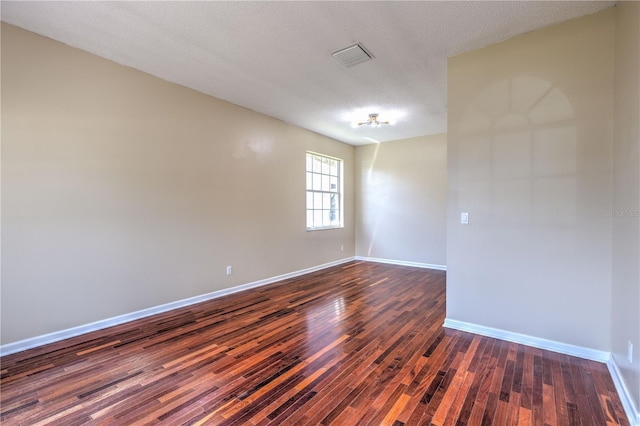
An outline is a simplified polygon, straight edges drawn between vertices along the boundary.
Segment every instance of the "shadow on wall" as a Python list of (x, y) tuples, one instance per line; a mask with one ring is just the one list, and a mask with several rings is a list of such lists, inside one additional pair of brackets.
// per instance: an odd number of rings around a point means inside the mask
[(458, 168), (459, 200), (465, 200), (465, 205), (459, 204), (462, 211), (473, 211), (474, 216), (472, 220), (496, 227), (568, 227), (575, 224), (577, 203), (577, 134), (572, 106), (565, 94), (549, 82), (535, 77), (524, 76), (496, 82), (482, 90), (466, 108), (459, 130), (460, 141), (457, 154), (459, 163), (465, 166)]

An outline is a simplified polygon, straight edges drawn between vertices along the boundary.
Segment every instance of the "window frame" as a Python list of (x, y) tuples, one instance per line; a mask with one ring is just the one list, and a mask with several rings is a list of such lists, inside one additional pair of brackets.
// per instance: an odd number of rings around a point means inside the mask
[[(306, 227), (306, 231), (313, 231), (344, 228), (344, 163), (343, 159), (312, 151), (307, 150), (305, 154), (305, 205)], [(336, 210), (338, 215), (337, 224), (314, 226), (316, 215), (318, 211), (323, 212), (329, 209), (330, 215), (332, 209), (318, 208), (314, 208), (318, 197), (322, 198), (322, 203), (325, 202), (326, 195), (332, 195), (337, 196), (338, 206)], [(313, 156), (336, 162), (336, 175), (332, 174), (330, 164), (328, 174), (322, 170), (318, 171), (313, 169), (314, 160)], [(322, 190), (322, 184), (323, 177), (325, 176), (331, 186), (331, 178), (336, 178), (336, 187), (334, 191), (330, 186), (329, 190)], [(314, 186), (318, 180), (314, 180), (314, 175), (320, 182), (320, 189)], [(312, 212), (311, 221), (311, 226), (309, 226), (309, 212)], [(311, 170), (309, 170), (309, 156), (311, 156)], [(310, 193), (312, 198), (311, 209), (309, 203)]]

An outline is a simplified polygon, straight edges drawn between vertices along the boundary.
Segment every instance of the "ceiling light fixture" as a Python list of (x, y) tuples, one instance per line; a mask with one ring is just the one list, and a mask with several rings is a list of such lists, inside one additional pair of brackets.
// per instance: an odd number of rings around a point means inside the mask
[(378, 127), (384, 124), (390, 124), (390, 122), (388, 121), (380, 121), (378, 120), (379, 114), (375, 113), (372, 113), (368, 115), (368, 120), (361, 122), (356, 123), (360, 126), (361, 125), (366, 125), (371, 126)]

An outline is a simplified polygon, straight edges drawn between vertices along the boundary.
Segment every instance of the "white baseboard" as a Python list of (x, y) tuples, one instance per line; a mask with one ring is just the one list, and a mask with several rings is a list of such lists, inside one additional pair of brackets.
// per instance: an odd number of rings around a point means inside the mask
[(609, 352), (592, 349), (559, 342), (536, 337), (475, 324), (446, 318), (443, 326), (445, 327), (499, 339), (560, 353), (600, 362), (607, 363), (610, 357)]
[(11, 343), (0, 346), (0, 357), (36, 347), (95, 331), (153, 315), (175, 309), (242, 291), (262, 286), (331, 267), (355, 260), (355, 257), (350, 257), (320, 265), (260, 280), (225, 289), (164, 304), (94, 322)]
[(613, 358), (609, 352), (591, 349), (535, 337), (518, 333), (503, 330), (451, 319), (447, 318), (442, 326), (454, 329), (490, 337), (508, 341), (564, 354), (600, 362), (606, 363), (618, 393), (631, 426), (640, 426), (640, 414), (634, 404), (630, 392), (626, 387), (621, 377), (620, 372)]
[(396, 260), (391, 259), (377, 258), (361, 256), (355, 256), (355, 260), (366, 261), (381, 263), (398, 265), (407, 266), (430, 269), (446, 271), (447, 269), (446, 265), (430, 264), (417, 262)]
[(640, 426), (640, 412), (638, 407), (635, 407), (630, 391), (622, 378), (621, 373), (613, 356), (611, 356), (607, 362), (607, 366), (613, 380), (616, 389), (620, 397), (623, 407), (631, 425), (632, 426)]

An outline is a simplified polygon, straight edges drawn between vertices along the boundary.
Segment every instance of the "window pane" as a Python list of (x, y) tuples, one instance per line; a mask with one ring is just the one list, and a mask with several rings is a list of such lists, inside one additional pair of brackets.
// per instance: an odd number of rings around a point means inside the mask
[(316, 192), (318, 193), (314, 193), (314, 199), (313, 204), (314, 202), (314, 207), (312, 208), (318, 209), (322, 209), (322, 193)]
[(338, 178), (334, 176), (330, 177), (330, 191), (335, 192), (339, 191), (338, 190)]
[(322, 226), (330, 226), (331, 224), (330, 218), (330, 214), (329, 210), (322, 210)]
[(312, 171), (312, 164), (313, 160), (312, 157), (314, 157), (310, 154), (307, 154), (306, 157), (306, 171)]
[(313, 226), (317, 227), (322, 226), (322, 212), (324, 211), (320, 210), (314, 210)]
[(322, 173), (325, 174), (329, 174), (330, 172), (330, 168), (329, 164), (330, 160), (326, 158), (323, 158), (322, 167)]
[(313, 174), (313, 188), (311, 189), (317, 190), (321, 190), (322, 187), (321, 182), (322, 175), (318, 174)]
[[(323, 194), (322, 195), (322, 204), (321, 208), (326, 209), (332, 208), (331, 207), (331, 205), (330, 194), (325, 193)], [(316, 206), (316, 208), (320, 207), (321, 206)]]
[(324, 191), (329, 191), (330, 189), (330, 177), (327, 175), (321, 175), (322, 177), (322, 185), (321, 190)]
[(337, 176), (338, 172), (337, 166), (338, 164), (337, 160), (331, 160), (330, 165), (330, 174), (333, 176)]
[(331, 215), (331, 219), (333, 223), (334, 224), (339, 224), (340, 218), (340, 206), (339, 199), (339, 197), (332, 198)]
[(313, 158), (313, 171), (317, 173), (320, 173), (322, 169), (322, 159), (319, 157), (314, 155)]
[(307, 217), (306, 224), (307, 228), (312, 228), (313, 226), (313, 210), (307, 210)]
[(309, 190), (313, 189), (312, 182), (312, 173), (307, 172), (306, 175), (306, 189)]
[(339, 225), (339, 215), (336, 210), (330, 210), (330, 222), (331, 226), (334, 226)]
[(307, 192), (307, 196), (306, 207), (308, 209), (313, 209), (313, 193), (311, 192)]

